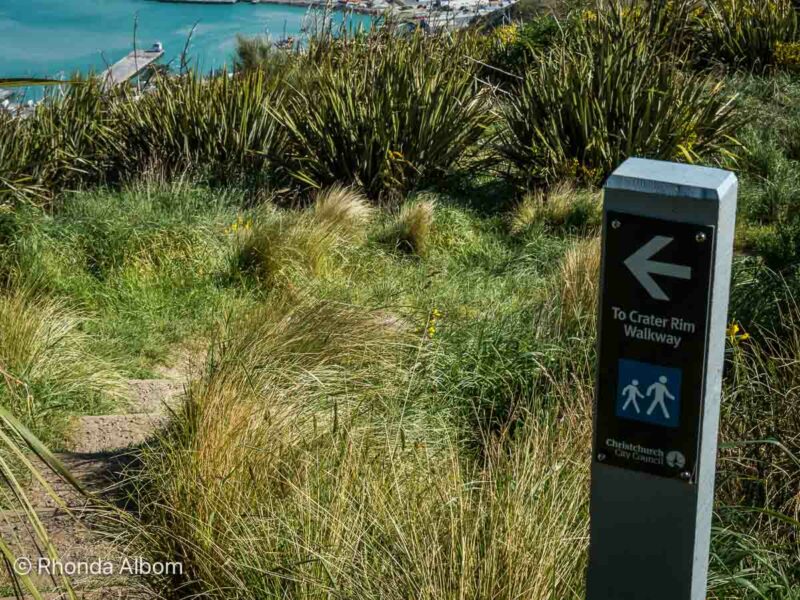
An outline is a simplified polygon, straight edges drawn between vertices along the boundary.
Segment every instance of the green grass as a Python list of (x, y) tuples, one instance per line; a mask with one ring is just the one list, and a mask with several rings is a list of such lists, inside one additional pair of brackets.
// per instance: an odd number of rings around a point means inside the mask
[(739, 159), (734, 164), (742, 180), (742, 191), (740, 199), (738, 247), (743, 251), (763, 256), (769, 268), (780, 271), (790, 271), (800, 258), (800, 222), (796, 209), (796, 205), (800, 187), (797, 171), (800, 159), (800, 112), (796, 107), (796, 101), (800, 96), (800, 82), (796, 75), (783, 74), (772, 77), (740, 77), (734, 80), (742, 94), (741, 103), (753, 120), (740, 136), (743, 147), (738, 153)]
[[(213, 597), (325, 597), (329, 593), (383, 598), (485, 596), (491, 589), (501, 597), (573, 598), (581, 596), (586, 535), (587, 461), (594, 359), (594, 303), (598, 268), (596, 193), (564, 187), (530, 199), (534, 209), (508, 201), (508, 211), (486, 215), (479, 198), (465, 198), (462, 190), (488, 183), (478, 178), (409, 198), (407, 209), (375, 210), (350, 189), (331, 190), (304, 209), (247, 206), (242, 193), (190, 185), (139, 185), (120, 192), (101, 191), (73, 194), (53, 212), (24, 207), (3, 216), (4, 270), (10, 290), (26, 282), (37, 298), (54, 298), (85, 317), (80, 331), (100, 359), (113, 362), (119, 375), (145, 373), (187, 346), (210, 348), (204, 370), (190, 386), (190, 397), (163, 443), (144, 453), (144, 468), (134, 480), (141, 521), (129, 524), (150, 559), (180, 557), (187, 569), (186, 593), (205, 593)], [(796, 582), (797, 531), (791, 520), (792, 460), (775, 449), (736, 444), (776, 435), (796, 456), (798, 443), (790, 405), (785, 419), (764, 404), (764, 389), (792, 389), (799, 347), (754, 328), (753, 340), (735, 346), (726, 397), (723, 437), (731, 446), (722, 459), (710, 589), (716, 598), (789, 597)], [(748, 297), (749, 271), (740, 265), (733, 290)], [(407, 214), (425, 204), (425, 227)], [(397, 244), (412, 231), (415, 251)], [(64, 414), (98, 409), (73, 403)], [(787, 332), (798, 328), (785, 318)]]
[[(407, 254), (385, 239), (397, 216), (378, 213), (368, 222), (367, 235), (338, 249), (335, 260), (316, 270), (290, 268), (280, 290), (261, 307), (227, 324), (212, 347), (205, 373), (192, 387), (189, 403), (163, 444), (144, 457), (149, 468), (139, 476), (142, 529), (152, 558), (185, 557), (188, 591), (220, 597), (279, 597), (322, 598), (331, 593), (373, 598), (484, 596), (490, 589), (500, 597), (578, 598), (582, 595), (586, 524), (586, 460), (594, 358), (594, 308), (598, 263), (594, 228), (576, 231), (545, 213), (521, 232), (511, 233), (508, 216), (484, 217), (443, 193), (423, 197), (437, 202), (424, 256)], [(722, 434), (724, 442), (710, 584), (710, 598), (791, 598), (798, 579), (796, 510), (790, 490), (798, 478), (791, 458), (766, 443), (746, 444), (774, 435), (796, 455), (797, 441), (791, 392), (785, 392), (785, 418), (764, 402), (769, 390), (793, 390), (798, 347), (760, 331), (757, 337), (732, 345)], [(311, 227), (314, 211), (282, 213), (282, 220)], [(262, 281), (245, 279), (246, 285), (261, 289)], [(574, 194), (578, 208), (586, 197)], [(464, 564), (475, 577), (464, 577)]]
[(183, 186), (143, 184), (119, 193), (100, 191), (75, 194), (64, 198), (64, 207), (50, 214), (29, 206), (1, 216), (4, 235), (2, 269), (12, 281), (58, 297), (92, 316), (83, 326), (102, 354), (116, 358), (129, 375), (139, 374), (168, 359), (178, 343), (201, 337), (208, 327), (228, 309), (246, 300), (240, 290), (226, 283), (226, 271), (231, 251), (230, 225), (236, 221), (242, 196), (234, 192), (215, 192)]

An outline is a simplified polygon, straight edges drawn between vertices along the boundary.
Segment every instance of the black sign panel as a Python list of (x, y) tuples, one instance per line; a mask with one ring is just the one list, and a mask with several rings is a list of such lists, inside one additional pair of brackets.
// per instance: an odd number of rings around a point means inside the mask
[(710, 301), (714, 228), (608, 211), (606, 215), (604, 273), (601, 307), (598, 392), (595, 411), (595, 459), (607, 464), (661, 476), (692, 481), (696, 470), (701, 427), (708, 317)]

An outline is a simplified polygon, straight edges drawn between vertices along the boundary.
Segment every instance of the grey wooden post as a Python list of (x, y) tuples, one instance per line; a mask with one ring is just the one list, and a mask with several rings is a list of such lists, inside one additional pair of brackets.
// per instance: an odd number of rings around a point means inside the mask
[(716, 169), (632, 158), (624, 162), (605, 184), (597, 390), (595, 402), (590, 517), (590, 543), (587, 600), (703, 600), (706, 591), (722, 373), (738, 183), (733, 173)]

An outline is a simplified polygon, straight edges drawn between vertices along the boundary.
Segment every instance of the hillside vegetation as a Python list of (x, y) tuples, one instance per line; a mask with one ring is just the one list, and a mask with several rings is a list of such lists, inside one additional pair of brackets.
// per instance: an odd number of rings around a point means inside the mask
[[(129, 509), (118, 536), (148, 560), (182, 561), (183, 576), (145, 580), (150, 590), (167, 598), (561, 599), (583, 597), (588, 530), (588, 497), (602, 181), (628, 155), (711, 165), (734, 170), (740, 178), (739, 212), (726, 354), (709, 599), (796, 599), (800, 581), (800, 313), (795, 294), (800, 290), (800, 36), (795, 9), (788, 0), (678, 1), (576, 4), (509, 24), (448, 34), (401, 33), (390, 25), (377, 31), (321, 34), (301, 54), (278, 53), (259, 41), (241, 41), (236, 74), (203, 79), (194, 73), (163, 80), (138, 99), (130, 89), (104, 94), (94, 81), (77, 82), (21, 120), (0, 116), (0, 400), (13, 419), (2, 427), (26, 426), (56, 449), (63, 442), (70, 416), (118, 411), (121, 382), (190, 356), (198, 363), (166, 430), (140, 451), (128, 474)], [(3, 505), (20, 502), (6, 490)]]

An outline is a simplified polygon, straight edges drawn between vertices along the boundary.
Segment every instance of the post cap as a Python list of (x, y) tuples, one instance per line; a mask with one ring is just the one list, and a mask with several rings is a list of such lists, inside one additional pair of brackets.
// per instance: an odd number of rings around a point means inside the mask
[(636, 158), (629, 158), (608, 177), (603, 189), (632, 191), (671, 197), (679, 197), (720, 201), (738, 182), (734, 173), (720, 169), (655, 160)]

